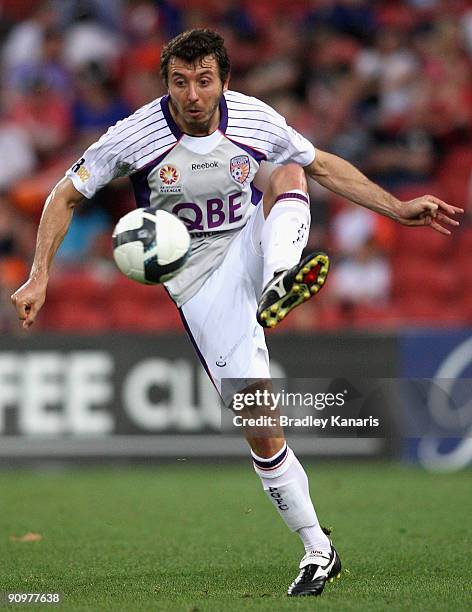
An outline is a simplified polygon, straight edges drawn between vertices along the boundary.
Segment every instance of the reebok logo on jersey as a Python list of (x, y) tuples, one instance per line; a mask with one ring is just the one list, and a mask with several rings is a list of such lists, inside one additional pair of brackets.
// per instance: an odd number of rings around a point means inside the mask
[(193, 171), (197, 171), (211, 169), (220, 167), (219, 166), (219, 162), (217, 161), (209, 161), (211, 162), (193, 163), (192, 162), (191, 169)]

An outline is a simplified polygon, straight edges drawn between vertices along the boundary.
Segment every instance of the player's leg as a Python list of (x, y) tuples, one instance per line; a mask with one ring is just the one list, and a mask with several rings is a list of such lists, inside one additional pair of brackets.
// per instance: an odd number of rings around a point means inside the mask
[(263, 198), (263, 209), (265, 221), (261, 236), (261, 245), (264, 256), (264, 270), (263, 283), (265, 287), (277, 272), (290, 268), (300, 260), (301, 254), (306, 244), (311, 221), (309, 196), (306, 176), (302, 168), (294, 163), (289, 165), (277, 167), (270, 176)]
[[(251, 448), (254, 468), (269, 499), (291, 531), (296, 531), (302, 540), (306, 553), (300, 564), (300, 573), (289, 589), (289, 595), (320, 595), (326, 582), (339, 575), (341, 564), (336, 552), (328, 538), (321, 528), (311, 499), (307, 476), (303, 467), (293, 452), (287, 445), (281, 427), (247, 428), (245, 432), (246, 438)], [(251, 254), (247, 269), (251, 270), (257, 295), (261, 295), (263, 278), (264, 255), (262, 251), (261, 237), (266, 223), (262, 210), (258, 210), (253, 219), (251, 242), (246, 251)], [(258, 409), (266, 416), (274, 415), (270, 405)], [(265, 387), (270, 387), (270, 381), (266, 380)], [(251, 386), (248, 391), (255, 391)]]
[[(231, 246), (220, 268), (213, 273), (199, 292), (180, 309), (187, 330), (209, 375), (225, 402), (229, 405), (234, 392), (243, 393), (271, 388), (268, 353), (262, 328), (257, 324), (254, 314), (257, 303), (256, 296), (261, 290), (263, 258), (256, 248), (263, 221), (262, 209), (258, 209), (247, 226)], [(281, 517), (291, 529), (298, 532), (307, 548), (325, 551), (329, 550), (329, 542), (321, 530), (309, 495), (307, 478), (302, 467), (291, 450), (286, 445), (283, 429), (279, 426), (266, 428), (245, 428), (245, 434), (251, 449), (255, 469), (271, 502), (276, 506), (276, 498), (270, 488), (283, 486), (284, 498), (283, 511), (278, 510)], [(273, 416), (270, 405), (264, 404), (251, 409), (245, 408), (242, 416)], [(291, 500), (289, 508), (285, 508), (287, 497)]]
[[(250, 446), (254, 469), (260, 478), (267, 496), (289, 528), (299, 533), (307, 552), (317, 550), (329, 555), (330, 547), (329, 541), (321, 528), (309, 492), (308, 480), (305, 471), (292, 450), (286, 443), (284, 432), (278, 421), (279, 411), (274, 409), (271, 399), (272, 385), (270, 380), (261, 380), (244, 389), (240, 395), (251, 395), (251, 406), (238, 411), (241, 416), (256, 423), (262, 423), (262, 425), (250, 425), (245, 427), (245, 436)], [(261, 400), (254, 403), (254, 399)]]
[(325, 253), (318, 252), (310, 254), (300, 261), (303, 250), (307, 243), (310, 225), (310, 204), (305, 174), (302, 168), (295, 164), (277, 168), (271, 175), (264, 196), (263, 204), (265, 221), (262, 228), (260, 241), (264, 259), (263, 283), (264, 291), (259, 302), (257, 317), (259, 323), (265, 327), (273, 327), (280, 321), (294, 308), (316, 294), (323, 285), (329, 268), (329, 260)]
[[(225, 401), (229, 401), (235, 391), (242, 392), (254, 379), (267, 381), (270, 377), (268, 354), (263, 330), (257, 323), (254, 315), (257, 305), (256, 295), (261, 295), (263, 258), (260, 249), (260, 230), (265, 222), (260, 208), (231, 245), (222, 264), (210, 277), (200, 291), (180, 308), (187, 330), (208, 373)], [(290, 497), (290, 511), (278, 511), (288, 526), (299, 533), (305, 543), (324, 563), (327, 539), (323, 537), (309, 496), (307, 479), (303, 469), (291, 451), (286, 446), (283, 432), (280, 428), (262, 436), (252, 432), (246, 434), (253, 452), (253, 460), (260, 463), (256, 470), (261, 479), (264, 488), (284, 486), (284, 495)], [(316, 583), (310, 581), (308, 588), (321, 592), (328, 575)], [(273, 491), (268, 491), (269, 499), (274, 503), (276, 498)], [(294, 513), (300, 515), (295, 523)]]
[[(240, 415), (262, 425), (246, 426), (245, 435), (250, 447), (255, 471), (260, 478), (265, 493), (279, 515), (291, 531), (298, 533), (303, 543), (306, 553), (302, 560), (300, 579), (289, 588), (289, 595), (319, 595), (322, 591), (326, 581), (340, 572), (340, 563), (330, 541), (321, 527), (310, 496), (308, 480), (305, 470), (285, 440), (283, 430), (278, 421), (279, 412), (274, 408), (270, 398), (271, 381), (259, 381), (245, 389), (240, 395), (248, 394), (250, 398), (250, 406), (238, 411)], [(267, 399), (264, 401), (265, 390)], [(261, 401), (255, 402), (256, 397)]]

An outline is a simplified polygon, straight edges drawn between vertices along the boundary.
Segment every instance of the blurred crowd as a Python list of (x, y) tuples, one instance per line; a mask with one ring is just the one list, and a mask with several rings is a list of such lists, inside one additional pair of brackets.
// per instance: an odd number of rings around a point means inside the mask
[[(470, 215), (472, 195), (472, 6), (471, 0), (257, 0), (0, 0), (0, 281), (0, 331), (18, 328), (9, 300), (10, 292), (26, 279), (34, 250), (35, 232), (45, 197), (70, 164), (111, 125), (165, 92), (159, 76), (159, 53), (167, 40), (183, 30), (195, 27), (214, 27), (224, 36), (232, 62), (231, 88), (262, 98), (282, 113), (288, 122), (317, 146), (348, 159), (378, 183), (405, 200), (430, 192), (467, 210), (463, 228), (448, 240), (428, 230), (404, 229), (364, 209), (351, 205), (312, 183), (313, 222), (309, 246), (327, 248), (336, 256), (331, 279), (319, 302), (296, 312), (291, 327), (331, 329), (341, 326), (380, 326), (418, 324), (472, 324), (472, 244)], [(38, 329), (97, 330), (136, 328), (164, 329), (177, 323), (160, 291), (147, 288), (142, 307), (149, 303), (150, 290), (155, 292), (155, 311), (137, 318), (135, 297), (127, 320), (123, 294), (138, 295), (142, 290), (125, 284), (111, 262), (110, 232), (117, 219), (134, 205), (128, 181), (119, 180), (79, 207), (55, 263), (49, 299)], [(64, 303), (69, 295), (85, 299), (79, 308)]]

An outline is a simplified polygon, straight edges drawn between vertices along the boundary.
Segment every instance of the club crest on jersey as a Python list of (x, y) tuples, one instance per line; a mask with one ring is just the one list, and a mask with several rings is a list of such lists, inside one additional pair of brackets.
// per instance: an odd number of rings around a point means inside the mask
[(180, 173), (177, 167), (170, 164), (167, 164), (158, 169), (158, 176), (160, 181), (159, 192), (162, 193), (182, 193), (182, 186), (178, 185), (180, 178)]
[(233, 157), (230, 161), (230, 172), (233, 179), (242, 185), (246, 181), (249, 175), (250, 169), (250, 160), (248, 155), (238, 155), (240, 156)]

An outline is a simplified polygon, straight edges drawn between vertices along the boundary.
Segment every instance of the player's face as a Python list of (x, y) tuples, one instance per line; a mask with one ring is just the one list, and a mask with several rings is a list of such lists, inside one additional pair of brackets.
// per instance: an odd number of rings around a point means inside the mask
[(170, 59), (168, 71), (168, 86), (171, 104), (170, 108), (175, 121), (183, 132), (195, 136), (202, 136), (210, 134), (217, 129), (219, 122), (219, 104), (222, 94), (227, 88), (228, 81), (222, 82), (220, 77), (217, 60), (211, 55), (198, 60), (195, 64), (188, 64), (183, 60), (174, 57)]

